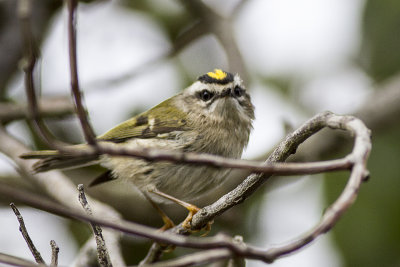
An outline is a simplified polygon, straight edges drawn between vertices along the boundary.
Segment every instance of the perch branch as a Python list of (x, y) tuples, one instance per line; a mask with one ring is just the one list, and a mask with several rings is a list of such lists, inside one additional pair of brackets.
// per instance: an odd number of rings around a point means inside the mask
[[(127, 148), (108, 142), (98, 142), (95, 147), (89, 146), (80, 146), (79, 149), (72, 147), (60, 147), (59, 150), (61, 154), (72, 156), (89, 156), (106, 154), (113, 156), (135, 157), (151, 161), (166, 161), (176, 163), (187, 163), (195, 165), (203, 165), (212, 166), (220, 168), (245, 169), (257, 173), (288, 175), (312, 174), (342, 170), (348, 170), (353, 166), (352, 157), (347, 157), (333, 160), (314, 162), (291, 163), (271, 162), (262, 162), (238, 159), (233, 159), (215, 155), (190, 152), (184, 152), (164, 150), (149, 148)], [(24, 154), (20, 156), (25, 159), (30, 159), (32, 156)]]
[[(309, 137), (324, 127), (346, 130), (355, 136), (355, 144), (352, 152), (348, 157), (353, 162), (353, 166), (349, 181), (343, 192), (326, 212), (319, 224), (308, 233), (288, 245), (278, 246), (267, 250), (244, 244), (238, 244), (230, 237), (219, 234), (213, 237), (204, 238), (186, 237), (167, 232), (157, 232), (148, 227), (120, 220), (112, 222), (99, 218), (86, 215), (60, 206), (54, 203), (46, 203), (27, 194), (19, 194), (6, 187), (0, 188), (1, 193), (37, 207), (57, 214), (91, 222), (123, 232), (148, 238), (160, 242), (179, 246), (203, 249), (227, 248), (237, 256), (261, 260), (265, 262), (271, 262), (277, 258), (299, 249), (312, 241), (321, 234), (329, 230), (337, 221), (343, 213), (354, 201), (362, 181), (367, 176), (366, 163), (371, 146), (369, 131), (361, 121), (351, 116), (340, 116), (326, 112), (316, 116), (305, 123), (297, 130), (286, 138), (269, 157), (268, 161), (282, 161), (295, 152), (298, 146)], [(192, 228), (197, 229), (226, 210), (243, 201), (257, 189), (269, 176), (261, 174), (252, 174), (235, 189), (212, 204), (202, 209), (193, 217)], [(179, 226), (172, 230), (180, 234), (188, 232)]]
[[(311, 230), (298, 239), (286, 245), (276, 247), (266, 251), (258, 250), (250, 252), (251, 255), (266, 262), (271, 262), (281, 256), (297, 250), (311, 242), (318, 236), (331, 228), (354, 201), (362, 182), (368, 175), (366, 164), (371, 147), (370, 132), (360, 120), (351, 116), (339, 116), (329, 112), (325, 112), (317, 115), (305, 123), (293, 133), (288, 135), (284, 141), (280, 143), (267, 160), (267, 162), (276, 162), (286, 160), (290, 155), (295, 153), (299, 145), (312, 135), (325, 127), (344, 130), (355, 136), (355, 143), (352, 153), (345, 158), (351, 158), (353, 164), (352, 171), (348, 182), (342, 193), (336, 201), (328, 208), (320, 222)], [(212, 204), (203, 208), (195, 214), (192, 220), (192, 229), (199, 229), (208, 222), (228, 209), (242, 202), (266, 181), (272, 175), (262, 174), (251, 174), (240, 184), (233, 190), (222, 197)], [(148, 253), (154, 255), (161, 255), (160, 250), (162, 250), (161, 246), (154, 245)], [(189, 233), (180, 225), (170, 230), (175, 233), (184, 234)], [(245, 256), (246, 253), (238, 255)]]

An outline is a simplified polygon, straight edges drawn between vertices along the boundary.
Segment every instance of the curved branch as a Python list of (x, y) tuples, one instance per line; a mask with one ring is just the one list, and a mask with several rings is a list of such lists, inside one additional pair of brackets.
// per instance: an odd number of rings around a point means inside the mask
[[(330, 112), (324, 112), (316, 116), (305, 123), (296, 131), (288, 135), (284, 141), (279, 145), (269, 157), (266, 162), (273, 162), (282, 161), (286, 159), (297, 150), (298, 146), (309, 137), (325, 127), (344, 130), (355, 136), (355, 143), (352, 153), (346, 158), (351, 158), (353, 163), (352, 171), (347, 185), (337, 200), (328, 208), (320, 222), (311, 230), (298, 239), (286, 245), (276, 247), (266, 251), (255, 249), (248, 247), (248, 251), (235, 251), (240, 255), (251, 258), (253, 257), (267, 262), (271, 262), (281, 256), (295, 251), (313, 241), (317, 236), (328, 231), (337, 222), (340, 217), (354, 201), (363, 180), (368, 177), (368, 172), (366, 168), (367, 161), (371, 148), (370, 132), (363, 122), (352, 116), (342, 116), (336, 115)], [(272, 175), (258, 174), (252, 174), (233, 190), (216, 201), (212, 204), (202, 209), (193, 217), (192, 224), (192, 229), (199, 229), (208, 222), (212, 220), (221, 213), (242, 202), (266, 181)], [(189, 232), (180, 226), (178, 226), (172, 231), (181, 234), (186, 234)], [(152, 249), (161, 250), (160, 246)]]
[[(355, 136), (355, 144), (352, 152), (347, 158), (351, 159), (353, 165), (349, 181), (339, 198), (329, 207), (319, 223), (311, 230), (298, 239), (286, 245), (278, 246), (267, 250), (244, 244), (238, 244), (230, 237), (220, 234), (213, 237), (200, 238), (181, 236), (173, 233), (188, 234), (186, 230), (179, 225), (168, 232), (158, 232), (151, 228), (130, 222), (119, 220), (111, 222), (102, 218), (89, 216), (75, 210), (65, 208), (53, 203), (26, 194), (22, 194), (16, 190), (9, 187), (0, 188), (0, 192), (5, 195), (10, 196), (36, 207), (58, 214), (84, 220), (127, 233), (149, 238), (156, 241), (186, 247), (204, 249), (227, 248), (237, 256), (260, 260), (269, 263), (282, 256), (297, 250), (311, 242), (318, 236), (331, 229), (341, 216), (354, 201), (362, 182), (368, 175), (366, 164), (371, 147), (370, 132), (360, 120), (351, 116), (341, 116), (326, 112), (318, 115), (306, 122), (297, 130), (288, 136), (275, 150), (267, 160), (269, 162), (282, 161), (295, 152), (298, 146), (309, 137), (325, 127), (344, 130)], [(270, 176), (259, 174), (252, 174), (243, 183), (211, 205), (202, 209), (193, 217), (192, 228), (197, 229), (223, 212), (243, 201), (255, 191)]]

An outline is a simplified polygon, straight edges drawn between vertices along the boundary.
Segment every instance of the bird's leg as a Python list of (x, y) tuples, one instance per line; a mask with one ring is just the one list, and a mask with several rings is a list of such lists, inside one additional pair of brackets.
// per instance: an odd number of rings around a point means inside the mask
[[(148, 191), (164, 198), (176, 203), (186, 208), (189, 212), (189, 213), (185, 220), (183, 221), (182, 226), (187, 229), (191, 229), (191, 223), (193, 216), (201, 209), (196, 206), (176, 198), (172, 196), (162, 192), (154, 188)], [(210, 225), (207, 225), (207, 230), (210, 229)]]
[(174, 227), (175, 225), (173, 222), (159, 206), (158, 204), (153, 201), (150, 197), (147, 192), (143, 192), (143, 193), (146, 198), (156, 210), (160, 215), (164, 223), (163, 227), (160, 228), (161, 231), (165, 231), (169, 229)]

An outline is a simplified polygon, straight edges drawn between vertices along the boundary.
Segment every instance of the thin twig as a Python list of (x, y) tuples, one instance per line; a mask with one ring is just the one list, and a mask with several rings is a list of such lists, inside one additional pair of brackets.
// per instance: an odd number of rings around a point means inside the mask
[(52, 252), (51, 263), (50, 262), (50, 267), (54, 267), (58, 266), (58, 260), (59, 248), (55, 241), (51, 239), (50, 244)]
[(33, 75), (38, 55), (38, 49), (35, 43), (31, 27), (31, 0), (18, 0), (18, 16), (21, 26), (21, 34), (23, 41), (24, 56), (23, 67), (25, 74), (24, 78), (26, 94), (27, 94), (29, 111), (29, 118), (32, 119), (34, 128), (36, 132), (49, 147), (59, 147), (61, 142), (57, 142), (43, 122), (40, 116)]
[(29, 248), (31, 252), (34, 257), (36, 262), (40, 264), (45, 264), (45, 263), (39, 252), (34, 245), (32, 240), (29, 235), (27, 230), (22, 216), (17, 208), (14, 204), (15, 203), (11, 203), (10, 205), (14, 212), (17, 218), (20, 225), (19, 229)]
[(94, 132), (89, 122), (88, 115), (84, 107), (83, 102), (82, 95), (79, 84), (77, 64), (76, 34), (76, 23), (77, 15), (76, 9), (78, 4), (77, 0), (67, 0), (68, 10), (68, 26), (69, 48), (69, 57), (71, 80), (71, 90), (74, 97), (75, 104), (77, 111), (78, 116), (84, 133), (85, 139), (90, 145), (95, 145), (96, 141)]
[(147, 254), (144, 259), (140, 261), (139, 265), (140, 267), (142, 266), (149, 265), (156, 262), (160, 259), (163, 254), (163, 249), (159, 243), (154, 242), (150, 248)]
[[(61, 118), (69, 116), (74, 113), (74, 108), (69, 98), (63, 97), (47, 97), (49, 98), (39, 99), (39, 116), (42, 118), (48, 117), (53, 118)], [(0, 105), (0, 120), (2, 123), (6, 123), (17, 120), (31, 118), (31, 114), (29, 108), (27, 104), (17, 103), (12, 103), (2, 102)]]
[(217, 249), (207, 250), (197, 252), (184, 256), (174, 259), (164, 261), (150, 264), (145, 264), (139, 266), (143, 267), (177, 267), (196, 266), (213, 262), (220, 260), (232, 258), (234, 255), (229, 249), (225, 248), (215, 248)]
[[(81, 210), (81, 207), (77, 201), (70, 201), (76, 197), (76, 186), (71, 182), (69, 178), (59, 171), (55, 171), (33, 175), (32, 174), (32, 162), (27, 161), (20, 159), (20, 155), (29, 151), (28, 147), (13, 137), (2, 127), (0, 127), (0, 151), (15, 162), (16, 166), (23, 177), (25, 179), (40, 188), (43, 193), (52, 198), (56, 202), (61, 204), (68, 209)], [(108, 229), (104, 229), (103, 234), (107, 240), (108, 248), (112, 262), (117, 266), (122, 267), (126, 265), (122, 256), (121, 250), (119, 242), (122, 234)], [(118, 220), (121, 216), (117, 211), (108, 205), (87, 196), (92, 208), (96, 214), (102, 214), (102, 218), (108, 218), (111, 220)], [(82, 250), (79, 254), (79, 262), (88, 262), (82, 258), (89, 255)], [(8, 195), (8, 199), (14, 199), (12, 195)], [(2, 184), (0, 189), (4, 189), (6, 185)], [(90, 249), (89, 245), (81, 249)], [(95, 242), (93, 242), (94, 246), (92, 247), (96, 250)], [(29, 194), (25, 192), (24, 194)]]
[[(112, 265), (108, 252), (105, 241), (103, 236), (101, 227), (99, 225), (92, 223), (90, 223), (94, 234), (97, 246), (97, 250), (98, 258), (100, 266), (105, 267), (111, 267)], [(79, 196), (79, 200), (82, 206), (88, 215), (91, 216), (93, 215), (92, 211), (87, 200), (84, 192), (84, 188), (82, 184), (78, 185)]]
[[(330, 229), (353, 202), (358, 192), (359, 187), (367, 175), (366, 163), (371, 147), (370, 132), (361, 121), (351, 116), (340, 116), (327, 112), (316, 116), (307, 122), (282, 142), (270, 157), (270, 161), (283, 160), (293, 153), (300, 144), (309, 137), (324, 127), (346, 130), (355, 136), (355, 143), (352, 153), (346, 158), (352, 158), (353, 166), (349, 181), (339, 198), (327, 210), (321, 221), (310, 231), (303, 236), (287, 244), (268, 249), (263, 249), (244, 244), (239, 244), (232, 238), (221, 234), (211, 237), (201, 238), (181, 236), (167, 232), (158, 232), (152, 228), (130, 222), (119, 220), (111, 222), (102, 218), (92, 217), (37, 197), (6, 186), (0, 187), (0, 194), (28, 203), (32, 206), (39, 208), (61, 215), (87, 221), (127, 233), (178, 246), (205, 249), (227, 248), (237, 256), (271, 262), (280, 257), (297, 250), (314, 240), (318, 236)], [(202, 209), (193, 217), (192, 224), (193, 229), (199, 228), (211, 219), (244, 200), (258, 188), (264, 182), (267, 177), (263, 175), (251, 175), (238, 187), (211, 205)], [(188, 232), (179, 226), (172, 230), (179, 233)]]
[(44, 267), (48, 266), (44, 264), (38, 264), (31, 261), (26, 260), (22, 258), (21, 258), (6, 254), (0, 252), (0, 263), (2, 263), (15, 266), (24, 267)]

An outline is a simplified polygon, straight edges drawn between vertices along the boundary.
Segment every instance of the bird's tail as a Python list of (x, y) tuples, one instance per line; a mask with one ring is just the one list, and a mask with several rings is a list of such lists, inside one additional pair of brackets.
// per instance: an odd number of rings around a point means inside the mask
[(34, 172), (43, 172), (48, 171), (54, 169), (59, 169), (74, 168), (91, 165), (98, 163), (99, 155), (84, 155), (80, 156), (72, 155), (68, 155), (68, 153), (61, 153), (55, 150), (43, 150), (41, 151), (33, 151), (22, 154), (20, 157), (24, 159), (40, 159), (32, 166)]

